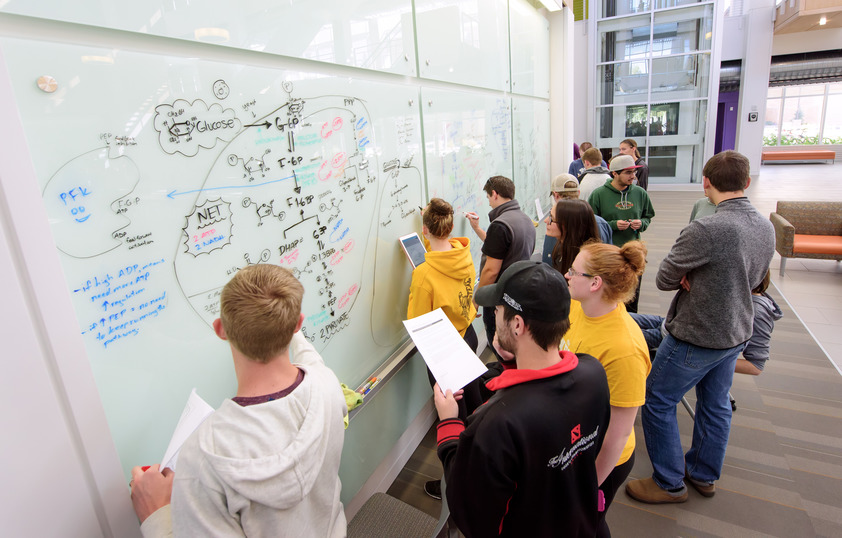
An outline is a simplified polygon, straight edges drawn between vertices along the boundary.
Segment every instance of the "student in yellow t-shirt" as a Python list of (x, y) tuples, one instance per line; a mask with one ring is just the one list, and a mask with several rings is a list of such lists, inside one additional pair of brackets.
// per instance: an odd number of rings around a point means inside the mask
[[(561, 343), (561, 350), (590, 354), (598, 359), (606, 371), (610, 393), (611, 416), (606, 435), (596, 461), (598, 482), (605, 501), (606, 511), (619, 487), (630, 473), (634, 463), (635, 438), (633, 427), (638, 408), (644, 404), (646, 379), (651, 367), (648, 348), (640, 329), (628, 313), (624, 303), (634, 295), (638, 279), (645, 269), (646, 247), (640, 241), (631, 241), (620, 247), (608, 244), (590, 243), (583, 246), (566, 274), (571, 297), (570, 328)], [(597, 536), (611, 536), (602, 511)]]

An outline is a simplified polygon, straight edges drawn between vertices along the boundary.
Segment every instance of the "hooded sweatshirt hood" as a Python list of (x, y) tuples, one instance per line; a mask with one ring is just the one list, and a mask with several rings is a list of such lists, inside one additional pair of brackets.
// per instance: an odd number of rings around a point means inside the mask
[(458, 237), (448, 240), (453, 248), (447, 251), (431, 251), (426, 253), (425, 262), (414, 269), (410, 286), (407, 310), (407, 320), (440, 308), (463, 337), (477, 313), (472, 301), (476, 276), (470, 249), (469, 238)]
[(293, 337), (290, 347), (291, 362), (305, 373), (301, 383), (285, 396), (275, 400), (243, 407), (228, 398), (187, 440), (180, 451), (173, 489), (173, 527), (176, 535), (216, 528), (240, 527), (247, 536), (277, 536), (277, 528), (298, 529), (303, 536), (344, 536), (346, 525), (340, 497), (341, 486), (338, 473), (344, 436), (343, 418), (347, 408), (337, 377), (324, 364), (318, 353), (299, 331)]
[(456, 238), (450, 238), (449, 242), (453, 248), (447, 251), (435, 251), (427, 252), (425, 258), (425, 263), (430, 264), (430, 268), (434, 269), (439, 272), (445, 277), (458, 280), (462, 279), (468, 270), (473, 268), (473, 262), (470, 254), (466, 255), (466, 251), (469, 247), (469, 239), (465, 237), (458, 237)]
[[(321, 421), (307, 420), (307, 416), (320, 416), (325, 414), (325, 399), (312, 398), (313, 384), (305, 369), (304, 381), (286, 398), (244, 408), (229, 399), (225, 401), (218, 412), (209, 417), (207, 427), (202, 427), (199, 439), (199, 448), (210, 466), (225, 484), (243, 497), (276, 509), (287, 509), (300, 503), (311, 491), (324, 462), (327, 446), (320, 440), (324, 425)], [(293, 401), (284, 401), (293, 396)], [(281, 482), (285, 487), (278, 487)]]

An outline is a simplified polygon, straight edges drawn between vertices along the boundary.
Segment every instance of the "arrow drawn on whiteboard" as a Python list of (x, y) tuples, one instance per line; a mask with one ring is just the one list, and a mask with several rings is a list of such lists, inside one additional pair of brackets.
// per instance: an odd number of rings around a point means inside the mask
[(202, 192), (206, 190), (240, 189), (251, 188), (258, 187), (294, 178), (296, 174), (278, 179), (258, 184), (223, 186), (215, 187), (207, 189), (198, 189), (178, 192), (176, 189), (168, 193), (167, 197), (173, 199), (177, 196), (194, 193)]
[(272, 124), (268, 121), (266, 121), (266, 122), (254, 124), (244, 125), (244, 127), (261, 127), (270, 128)]

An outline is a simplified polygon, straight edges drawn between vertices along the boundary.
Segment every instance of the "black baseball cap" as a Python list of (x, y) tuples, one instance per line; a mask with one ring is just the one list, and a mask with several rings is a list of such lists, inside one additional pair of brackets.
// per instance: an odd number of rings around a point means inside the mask
[(479, 306), (494, 307), (499, 304), (506, 304), (521, 314), (527, 319), (550, 322), (556, 322), (568, 318), (570, 310), (570, 296), (566, 280), (561, 273), (542, 261), (517, 261), (506, 269), (495, 284), (484, 286), (476, 290), (473, 298)]

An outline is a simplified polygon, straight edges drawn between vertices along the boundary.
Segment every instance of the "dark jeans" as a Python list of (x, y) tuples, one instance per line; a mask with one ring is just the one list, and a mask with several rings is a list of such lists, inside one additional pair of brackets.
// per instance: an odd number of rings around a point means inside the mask
[(608, 538), (612, 535), (605, 519), (608, 509), (616, 493), (625, 480), (629, 475), (634, 465), (635, 457), (633, 452), (631, 457), (624, 463), (615, 467), (599, 488), (603, 493), (605, 501), (605, 506), (603, 511), (599, 513), (597, 532), (597, 537), (602, 538)]
[(638, 310), (639, 297), (640, 293), (642, 277), (639, 277), (638, 280), (634, 296), (630, 301), (626, 303), (627, 312), (632, 313), (636, 313)]

